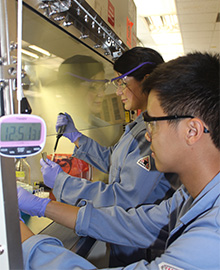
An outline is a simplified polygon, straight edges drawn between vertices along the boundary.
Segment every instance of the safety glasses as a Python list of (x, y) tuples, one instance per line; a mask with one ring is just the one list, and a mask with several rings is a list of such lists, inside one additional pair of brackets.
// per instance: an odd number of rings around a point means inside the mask
[[(150, 139), (152, 138), (152, 134), (154, 131), (156, 127), (156, 122), (159, 121), (175, 120), (187, 118), (195, 118), (194, 116), (188, 115), (178, 115), (166, 116), (156, 117), (152, 117), (148, 115), (147, 111), (143, 113), (143, 117), (145, 122), (146, 122), (146, 130)], [(209, 131), (205, 126), (204, 129), (204, 133), (209, 133)]]
[(127, 76), (141, 67), (146, 64), (150, 64), (153, 65), (156, 63), (150, 62), (144, 62), (142, 63), (136, 67), (129, 71), (119, 76), (112, 79), (111, 80), (111, 81), (116, 88), (124, 88), (126, 87), (126, 83), (125, 81)]

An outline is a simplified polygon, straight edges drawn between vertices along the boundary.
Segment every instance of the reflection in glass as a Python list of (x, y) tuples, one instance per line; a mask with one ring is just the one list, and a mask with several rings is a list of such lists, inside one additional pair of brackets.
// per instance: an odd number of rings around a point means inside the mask
[[(46, 20), (35, 11), (24, 6), (23, 11), (23, 21), (22, 48), (36, 54), (39, 58), (34, 58), (22, 53), (22, 65), (27, 75), (23, 80), (23, 89), (32, 109), (32, 113), (40, 116), (45, 120), (47, 128), (47, 138), (44, 150), (49, 156), (53, 151), (56, 139), (56, 132), (55, 127), (57, 116), (60, 112), (66, 112), (71, 115), (78, 130), (103, 145), (108, 146), (115, 144), (123, 132), (124, 113), (123, 106), (120, 99), (115, 95), (115, 88), (111, 85), (106, 85), (105, 81), (99, 80), (110, 79), (115, 76), (113, 69), (112, 63), (86, 46), (80, 41), (72, 35)], [(32, 181), (38, 181), (42, 180), (39, 161), (42, 155), (37, 155), (27, 159), (31, 167), (31, 177)], [(57, 154), (72, 154), (73, 150), (73, 146), (66, 138), (61, 138), (57, 150)], [(93, 171), (94, 178), (101, 180), (107, 178), (98, 171)], [(48, 55), (33, 49), (33, 45), (47, 51)], [(88, 80), (81, 79), (78, 77), (83, 77)]]
[[(114, 77), (114, 73), (112, 63), (89, 48), (72, 35), (46, 20), (27, 7), (23, 8), (23, 35), (22, 48), (38, 55), (38, 59), (22, 54), (22, 65), (27, 75), (23, 81), (23, 89), (32, 109), (32, 113), (40, 116), (45, 120), (47, 128), (47, 138), (44, 150), (50, 155), (53, 151), (56, 139), (56, 133), (55, 126), (58, 114), (66, 112), (71, 115), (76, 126), (79, 131), (107, 147), (117, 142), (123, 131), (124, 114), (122, 102), (115, 94), (115, 89), (111, 84), (107, 85), (105, 79), (110, 79)], [(38, 181), (42, 178), (39, 161), (42, 156), (38, 155), (28, 159), (32, 167), (32, 179)], [(73, 147), (66, 138), (61, 138), (57, 149), (57, 153), (72, 154)], [(48, 56), (33, 49), (32, 44), (48, 52)]]
[(106, 84), (104, 68), (103, 63), (99, 62), (90, 56), (80, 55), (74, 55), (63, 62), (60, 66), (58, 72), (58, 76), (57, 80), (51, 83), (50, 88), (52, 85), (52, 91), (58, 93), (62, 98), (66, 100), (71, 101), (71, 114), (74, 118), (78, 118), (79, 124), (79, 128), (84, 129), (87, 127), (96, 126), (105, 126), (108, 124), (104, 121), (96, 116), (102, 111), (102, 105), (105, 93)]

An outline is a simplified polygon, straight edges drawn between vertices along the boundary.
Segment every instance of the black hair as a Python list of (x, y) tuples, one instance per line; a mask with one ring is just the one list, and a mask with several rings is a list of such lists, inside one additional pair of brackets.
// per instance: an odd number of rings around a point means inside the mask
[(144, 65), (135, 71), (128, 75), (128, 76), (132, 76), (138, 81), (142, 81), (145, 75), (151, 73), (157, 65), (163, 63), (164, 61), (161, 55), (156, 51), (150, 48), (142, 47), (135, 47), (125, 52), (115, 61), (114, 66), (114, 70), (122, 74), (123, 74), (131, 70), (139, 65), (144, 62), (151, 62), (154, 64), (148, 64)]
[(60, 66), (58, 72), (58, 77), (59, 81), (66, 81), (73, 83), (79, 83), (83, 81), (79, 78), (73, 76), (75, 75), (81, 77), (86, 77), (84, 78), (90, 79), (98, 73), (105, 70), (103, 64), (90, 56), (82, 55), (75, 55), (63, 61)]
[(210, 132), (210, 135), (215, 146), (220, 150), (220, 70), (220, 54), (216, 54), (195, 52), (168, 62), (161, 65), (155, 69), (147, 79), (143, 82), (143, 93), (149, 93), (152, 89), (157, 91), (159, 101), (164, 112), (168, 115), (191, 115), (200, 118), (205, 124)]

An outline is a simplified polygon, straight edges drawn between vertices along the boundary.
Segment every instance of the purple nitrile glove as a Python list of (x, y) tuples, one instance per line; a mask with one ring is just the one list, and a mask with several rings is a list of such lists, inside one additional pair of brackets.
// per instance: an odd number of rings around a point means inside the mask
[(23, 212), (32, 216), (36, 216), (40, 217), (44, 216), (47, 204), (51, 201), (49, 198), (40, 198), (32, 194), (26, 190), (21, 187), (19, 187), (17, 188), (18, 200), (18, 204), (19, 210)]
[(62, 171), (63, 171), (61, 167), (56, 163), (48, 159), (46, 159), (46, 163), (42, 158), (40, 161), (40, 165), (42, 166), (41, 171), (43, 175), (43, 178), (45, 185), (51, 188), (55, 187), (54, 186), (55, 181), (58, 174)]
[(66, 114), (59, 114), (57, 118), (56, 126), (56, 130), (58, 133), (58, 130), (61, 126), (66, 125), (65, 132), (64, 130), (63, 136), (67, 138), (72, 142), (75, 142), (82, 134), (77, 130), (71, 117), (69, 114), (65, 113)]

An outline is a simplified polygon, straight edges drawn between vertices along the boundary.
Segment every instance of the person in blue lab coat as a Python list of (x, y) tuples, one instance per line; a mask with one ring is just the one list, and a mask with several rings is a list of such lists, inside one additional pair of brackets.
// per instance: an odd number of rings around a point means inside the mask
[[(91, 181), (74, 177), (61, 173), (56, 179), (51, 176), (53, 165), (57, 171), (57, 166), (52, 163), (47, 164), (41, 159), (42, 171), (45, 184), (53, 189), (53, 193), (58, 201), (64, 202), (75, 206), (79, 199), (87, 199), (92, 201), (95, 207), (105, 207), (117, 205), (127, 209), (146, 203), (158, 203), (164, 199), (172, 195), (174, 189), (171, 184), (178, 184), (177, 177), (173, 175), (165, 175), (156, 170), (153, 160), (150, 156), (150, 143), (146, 143), (144, 136), (146, 130), (142, 114), (137, 117), (134, 121), (125, 127), (125, 131), (118, 142), (112, 147), (106, 147), (102, 146), (95, 141), (79, 132), (76, 128), (70, 115), (67, 114), (63, 115), (58, 115), (56, 129), (63, 125), (67, 125), (64, 136), (76, 145), (73, 156), (83, 160), (102, 171), (109, 174), (107, 185), (100, 181), (91, 183)], [(142, 92), (142, 83), (146, 78), (154, 69), (158, 65), (164, 62), (162, 56), (152, 48), (136, 47), (125, 52), (114, 64), (114, 69), (118, 76), (112, 80), (117, 89), (117, 95), (120, 96), (126, 110), (140, 110), (145, 111), (147, 103), (147, 95)], [(135, 248), (115, 245), (110, 245), (111, 250), (110, 255), (110, 266), (126, 265), (146, 257), (146, 250), (135, 250)]]
[[(220, 54), (212, 54), (195, 52), (160, 65), (149, 77), (143, 87), (144, 92), (149, 92), (147, 110), (143, 115), (147, 130), (146, 139), (151, 142), (152, 155), (159, 171), (178, 173), (183, 185), (175, 192), (173, 196), (157, 205), (148, 204), (126, 210), (118, 206), (102, 208), (95, 208), (91, 202), (84, 200), (80, 202), (81, 208), (46, 199), (40, 199), (20, 188), (18, 192), (18, 201), (20, 210), (35, 215), (44, 215), (74, 229), (80, 235), (89, 235), (98, 239), (126, 246), (134, 246), (145, 248), (154, 243), (155, 247), (164, 248), (164, 252), (161, 256), (150, 262), (142, 260), (126, 267), (118, 267), (117, 270), (122, 269), (129, 270), (134, 269), (163, 270), (161, 269), (182, 270), (220, 269), (220, 232), (220, 114)], [(21, 221), (21, 229), (25, 269), (97, 269), (87, 261), (62, 247), (60, 241), (52, 237), (40, 235), (35, 236)]]

